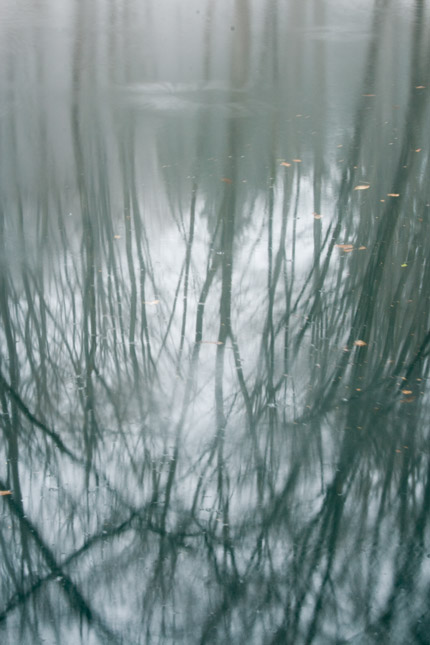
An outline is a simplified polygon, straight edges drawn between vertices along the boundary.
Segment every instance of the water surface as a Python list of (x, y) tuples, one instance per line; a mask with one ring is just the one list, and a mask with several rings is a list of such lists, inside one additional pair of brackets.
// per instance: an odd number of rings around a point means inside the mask
[(430, 544), (429, 353), (430, 349), (429, 6), (422, 0), (308, 0), (87, 2), (83, 0), (4, 2), (0, 11), (0, 287), (1, 520), (0, 639), (4, 644), (139, 645), (154, 643), (357, 644), (426, 644), (430, 633)]

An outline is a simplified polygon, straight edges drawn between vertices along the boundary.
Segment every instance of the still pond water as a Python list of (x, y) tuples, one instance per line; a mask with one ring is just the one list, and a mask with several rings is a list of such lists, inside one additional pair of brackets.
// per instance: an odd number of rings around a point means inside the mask
[(107, 3), (101, 0), (3, 0), (0, 9), (0, 449), (0, 642), (5, 645), (186, 644), (430, 644), (430, 371), (430, 104), (430, 4), (422, 0), (127, 0)]

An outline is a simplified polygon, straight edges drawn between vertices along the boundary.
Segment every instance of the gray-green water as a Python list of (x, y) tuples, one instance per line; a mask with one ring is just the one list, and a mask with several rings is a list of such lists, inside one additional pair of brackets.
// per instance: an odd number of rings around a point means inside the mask
[(430, 341), (430, 105), (430, 5), (422, 0), (126, 0), (2, 0), (0, 11), (0, 393), (1, 417), (0, 520), (0, 642), (5, 645), (182, 644), (428, 644), (430, 640), (430, 403), (428, 390)]

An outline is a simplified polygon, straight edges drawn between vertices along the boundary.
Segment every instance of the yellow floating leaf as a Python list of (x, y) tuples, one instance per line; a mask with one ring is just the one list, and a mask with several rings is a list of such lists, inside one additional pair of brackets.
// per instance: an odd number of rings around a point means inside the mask
[(387, 196), (392, 197), (399, 197), (400, 195), (401, 194), (392, 193), (388, 193)]
[(412, 390), (409, 390), (405, 389), (400, 391), (405, 395), (409, 395), (413, 393)]
[(423, 85), (419, 85), (414, 87), (417, 89), (423, 89), (426, 87)]
[(12, 494), (10, 490), (1, 490), (0, 492), (0, 496), (12, 495), (10, 494)]
[(279, 165), (287, 167), (291, 167), (291, 163), (285, 162), (281, 162), (281, 164)]
[(360, 250), (365, 250), (368, 248), (365, 246), (361, 246), (357, 249)]
[(336, 244), (335, 246), (340, 249), (345, 251), (347, 250), (351, 250), (354, 248), (352, 244)]
[(363, 347), (367, 345), (368, 344), (364, 341), (359, 339), (359, 340), (354, 341), (354, 345), (359, 347)]
[(121, 239), (121, 235), (114, 235), (114, 239)]
[(354, 187), (354, 190), (365, 190), (370, 188), (370, 185), (367, 185), (361, 184)]
[(303, 160), (297, 158), (292, 160), (292, 161), (296, 163), (301, 163), (302, 161)]
[(317, 219), (318, 220), (322, 218), (322, 215), (317, 213), (313, 213), (314, 220), (315, 219)]
[(404, 263), (400, 266), (403, 268), (408, 266), (407, 263)]
[(159, 303), (160, 302), (159, 299), (155, 299), (157, 300), (147, 301), (143, 301), (143, 305), (144, 304), (148, 305), (153, 306)]

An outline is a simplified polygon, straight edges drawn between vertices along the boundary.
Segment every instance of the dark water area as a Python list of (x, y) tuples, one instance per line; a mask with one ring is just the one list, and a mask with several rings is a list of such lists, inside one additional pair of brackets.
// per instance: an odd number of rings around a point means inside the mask
[(5, 645), (288, 644), (430, 644), (430, 360), (430, 5), (424, 0), (131, 0), (114, 2), (74, 0), (3, 0), (0, 9), (0, 643)]

